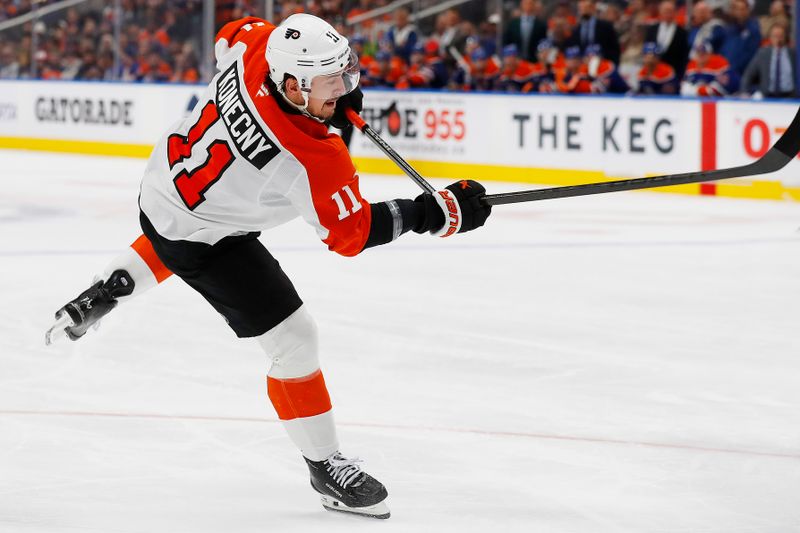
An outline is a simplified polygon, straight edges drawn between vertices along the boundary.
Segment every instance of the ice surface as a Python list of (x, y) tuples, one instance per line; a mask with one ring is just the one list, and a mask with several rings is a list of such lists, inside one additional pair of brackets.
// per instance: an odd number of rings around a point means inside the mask
[[(261, 236), (295, 283), (320, 325), (323, 365), (336, 410), (344, 453), (364, 457), (368, 468), (388, 486), (393, 517), (384, 523), (324, 512), (309, 485), (305, 466), (278, 424), (265, 392), (266, 360), (254, 342), (237, 340), (211, 308), (176, 278), (113, 312), (100, 329), (79, 342), (45, 348), (42, 336), (55, 309), (81, 291), (113, 255), (138, 235), (136, 196), (144, 161), (0, 151), (0, 294), (0, 533), (357, 531), (706, 532), (800, 532), (800, 204), (630, 193), (498, 207), (484, 230), (445, 241), (414, 235), (350, 260), (328, 252), (309, 227), (298, 221)], [(364, 176), (361, 191), (372, 200), (416, 196), (416, 186), (408, 179)], [(515, 187), (492, 182), (490, 193)]]

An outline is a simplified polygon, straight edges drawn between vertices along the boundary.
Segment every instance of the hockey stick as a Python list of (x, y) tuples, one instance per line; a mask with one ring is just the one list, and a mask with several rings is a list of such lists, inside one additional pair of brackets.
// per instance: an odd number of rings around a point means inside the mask
[[(498, 205), (626, 191), (737, 178), (771, 173), (781, 169), (800, 152), (800, 111), (799, 109), (792, 122), (771, 149), (759, 159), (749, 164), (730, 168), (614, 181), (485, 195), (481, 200), (489, 205)], [(436, 190), (420, 175), (375, 132), (366, 123), (356, 112), (349, 108), (346, 113), (349, 120), (366, 135), (393, 161), (426, 192), (432, 193)]]
[(800, 109), (792, 122), (771, 149), (759, 159), (746, 165), (709, 171), (705, 171), (596, 183), (487, 195), (481, 199), (489, 205), (499, 205), (606, 193), (712, 181), (771, 173), (781, 169), (800, 152)]
[(448, 51), (465, 74), (465, 80), (464, 80), (467, 85), (471, 85), (471, 76), (470, 67), (463, 55), (453, 46), (448, 47)]
[(345, 112), (348, 119), (351, 123), (365, 135), (393, 161), (413, 180), (427, 193), (434, 194), (437, 190), (432, 186), (373, 130), (352, 108), (347, 108)]

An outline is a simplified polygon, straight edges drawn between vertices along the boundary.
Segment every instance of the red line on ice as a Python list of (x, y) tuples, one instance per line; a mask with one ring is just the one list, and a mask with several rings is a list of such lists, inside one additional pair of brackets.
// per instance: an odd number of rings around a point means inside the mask
[[(607, 444), (640, 446), (657, 448), (720, 453), (779, 458), (800, 459), (800, 453), (787, 453), (700, 446), (696, 445), (625, 440), (617, 439), (524, 432), (502, 431), (465, 428), (402, 425), (354, 422), (337, 422), (340, 426), (402, 430), (415, 430), (506, 437), (512, 437)], [(20, 410), (0, 410), (0, 415), (35, 416), (96, 417), (153, 419), (158, 420), (184, 420), (234, 422), (277, 423), (281, 420), (268, 418), (192, 415), (172, 415), (152, 413), (88, 412), (78, 411), (42, 411)]]

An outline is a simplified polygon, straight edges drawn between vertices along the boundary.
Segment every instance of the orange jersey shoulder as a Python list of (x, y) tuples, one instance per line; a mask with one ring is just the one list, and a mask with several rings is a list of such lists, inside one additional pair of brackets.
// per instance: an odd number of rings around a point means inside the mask
[(691, 71), (692, 72), (702, 71), (707, 72), (720, 73), (729, 68), (729, 63), (723, 56), (716, 54), (711, 54), (704, 66), (700, 67), (696, 59), (690, 60), (687, 67), (687, 73)]
[(520, 60), (518, 65), (513, 75), (518, 78), (527, 78), (535, 74), (537, 69), (533, 64), (527, 61)]
[(712, 54), (708, 59), (707, 64), (702, 68), (705, 70), (710, 70), (719, 72), (725, 70), (729, 68), (729, 63), (725, 57), (721, 55), (716, 54)]
[(649, 73), (649, 78), (657, 82), (666, 82), (674, 78), (675, 78), (675, 72), (673, 68), (669, 65), (660, 61), (653, 70), (653, 71)]

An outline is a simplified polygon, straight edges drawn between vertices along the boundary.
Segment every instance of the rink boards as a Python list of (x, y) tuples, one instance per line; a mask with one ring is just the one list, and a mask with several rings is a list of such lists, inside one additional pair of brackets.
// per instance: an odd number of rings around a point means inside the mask
[[(648, 175), (714, 169), (749, 163), (764, 154), (786, 128), (797, 110), (797, 104), (730, 100), (719, 101), (675, 98), (473, 94), (443, 92), (370, 90), (366, 92), (364, 118), (425, 176), (510, 181), (554, 185), (565, 185)], [(204, 86), (57, 82), (1, 81), (0, 86), (0, 148), (8, 148), (145, 157), (170, 124), (192, 110)], [(800, 165), (795, 161), (779, 173), (761, 178), (667, 188), (668, 192), (774, 199), (800, 200)], [(363, 172), (390, 174), (401, 173), (369, 140), (357, 133), (350, 147), (358, 168)]]

